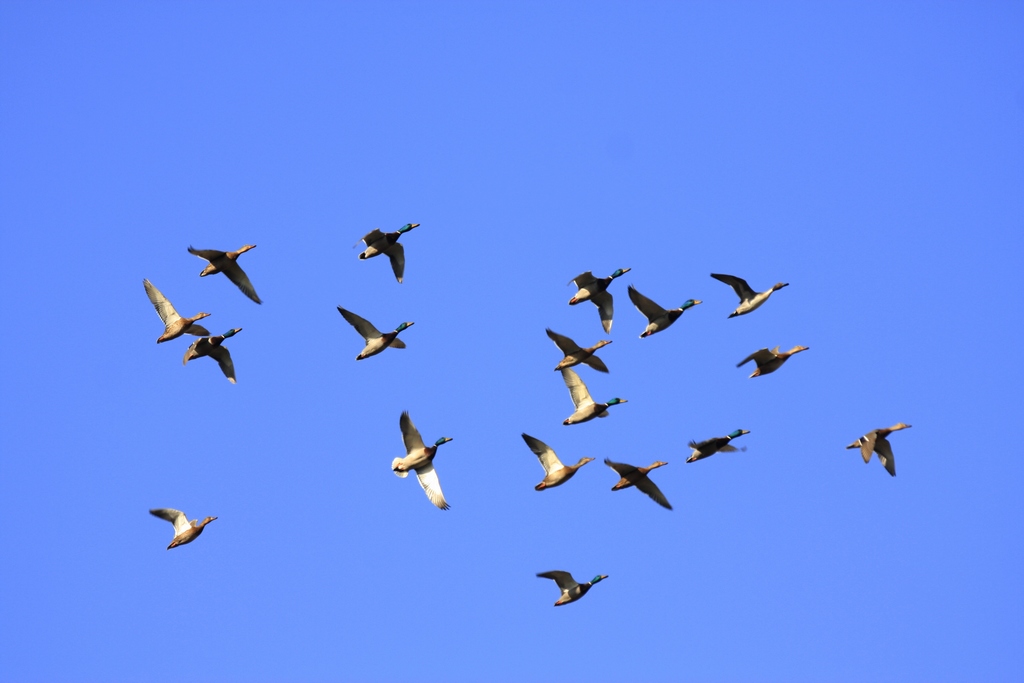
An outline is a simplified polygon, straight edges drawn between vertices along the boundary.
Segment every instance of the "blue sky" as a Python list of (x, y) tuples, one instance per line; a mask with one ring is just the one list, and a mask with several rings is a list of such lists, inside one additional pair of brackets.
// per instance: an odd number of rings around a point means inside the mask
[[(5, 553), (0, 568), (0, 680), (256, 680), (722, 680), (1019, 680), (1024, 675), (1020, 447), (1019, 282), (1024, 218), (1024, 7), (1019, 3), (5, 3), (0, 6), (0, 311), (12, 332), (4, 337), (0, 495)], [(208, 358), (180, 366), (187, 339), (154, 345), (161, 330), (141, 280), (149, 277), (185, 315), (207, 310), (210, 331), (244, 328), (229, 343), (239, 380), (231, 386)], [(589, 345), (605, 337), (608, 375), (580, 369), (596, 399), (628, 398), (608, 419), (562, 427), (572, 409), (545, 326)], [(450, 435), (435, 462), (451, 511), (434, 510), (413, 479), (396, 479), (388, 463), (404, 454), (397, 419), (407, 409), (427, 441)], [(256, 244), (241, 260), (265, 304), (255, 306), (222, 277), (204, 278), (188, 246), (226, 250)], [(633, 270), (613, 284), (615, 325), (605, 336), (593, 305), (567, 306), (570, 279), (587, 269), (603, 276), (622, 266)], [(396, 284), (385, 259), (360, 262), (352, 245), (373, 227), (392, 231), (407, 223), (405, 284)], [(388, 330), (409, 319), (405, 349), (354, 362), (363, 342), (336, 312), (340, 304)], [(667, 512), (634, 490), (615, 492), (605, 457), (638, 465), (668, 460), (653, 476), (675, 508)], [(543, 472), (519, 433), (543, 439), (567, 461), (595, 456), (565, 487), (535, 493)], [(892, 437), (898, 477), (843, 447), (867, 431), (901, 421), (914, 426)], [(667, 308), (703, 299), (669, 330), (641, 340), (644, 321), (625, 296), (628, 283)], [(146, 512), (156, 506), (219, 517), (194, 544), (166, 552), (172, 528)], [(738, 300), (708, 273), (738, 274), (759, 289), (791, 282), (754, 314), (727, 320)], [(551, 569), (610, 576), (580, 602), (555, 610), (556, 586), (533, 575)], [(775, 374), (753, 380), (734, 365), (759, 347), (810, 346)], [(741, 429), (746, 450), (685, 465), (686, 443)]]

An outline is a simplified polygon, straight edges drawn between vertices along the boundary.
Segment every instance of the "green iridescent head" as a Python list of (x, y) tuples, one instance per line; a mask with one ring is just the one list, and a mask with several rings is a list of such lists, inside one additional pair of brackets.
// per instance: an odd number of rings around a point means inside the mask
[(439, 446), (452, 440), (452, 438), (448, 437), (441, 437), (435, 442), (434, 447)]
[(614, 398), (613, 398), (608, 401), (606, 405), (610, 406), (628, 402), (626, 399)]
[(408, 223), (398, 230), (399, 233), (403, 233), (407, 232), (420, 225), (421, 224), (417, 224)]
[(613, 272), (610, 277), (614, 279), (622, 275), (632, 269), (628, 268), (624, 268), (626, 269), (618, 269)]
[(736, 438), (742, 435), (750, 433), (748, 430), (744, 430), (740, 429), (741, 430), (736, 430), (727, 435), (731, 438)]
[(231, 337), (241, 331), (241, 328), (235, 328), (237, 329), (232, 329), (226, 332), (221, 336), (226, 339)]
[(590, 583), (595, 584), (609, 577), (606, 575), (598, 575), (593, 578)]
[(701, 300), (688, 299), (680, 308), (684, 311), (694, 306), (702, 303)]
[(398, 326), (395, 330), (396, 333), (400, 332), (406, 329), (414, 324), (414, 322), (404, 322)]

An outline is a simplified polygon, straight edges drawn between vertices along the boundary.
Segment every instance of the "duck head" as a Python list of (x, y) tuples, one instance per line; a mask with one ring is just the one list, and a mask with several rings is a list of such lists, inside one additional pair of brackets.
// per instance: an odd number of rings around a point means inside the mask
[(701, 300), (688, 299), (680, 308), (684, 311), (694, 306), (702, 303)]
[(229, 338), (233, 336), (242, 330), (242, 328), (235, 328), (226, 332), (221, 336), (225, 339)]
[(414, 322), (404, 322), (398, 326), (395, 330), (396, 334), (400, 332), (415, 324)]
[(613, 279), (618, 277), (622, 275), (631, 270), (631, 268), (627, 268), (623, 269), (617, 269), (609, 276)]
[(434, 446), (437, 447), (445, 443), (452, 441), (453, 439), (449, 437), (441, 437), (435, 442)]
[(408, 223), (398, 230), (399, 234), (407, 232), (419, 226), (419, 224)]
[(592, 585), (597, 583), (605, 579), (609, 578), (608, 575), (598, 575), (593, 578), (590, 582)]
[(610, 406), (628, 402), (626, 399), (615, 398), (611, 398), (606, 404), (606, 405)]
[(731, 438), (736, 438), (742, 435), (751, 433), (747, 430), (740, 429), (732, 432), (728, 435)]
[(772, 291), (776, 291), (779, 290), (784, 287), (789, 286), (789, 283), (777, 283), (772, 287)]

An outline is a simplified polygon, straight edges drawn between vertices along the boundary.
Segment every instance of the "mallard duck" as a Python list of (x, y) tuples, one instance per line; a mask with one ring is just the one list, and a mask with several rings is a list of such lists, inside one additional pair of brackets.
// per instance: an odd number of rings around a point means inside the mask
[(877, 454), (879, 460), (892, 477), (896, 476), (894, 455), (887, 438), (892, 432), (909, 428), (912, 426), (901, 422), (888, 428), (878, 429), (871, 431), (846, 447), (848, 449), (860, 448), (864, 462), (869, 463), (872, 452)]
[(189, 521), (183, 512), (175, 509), (152, 509), (148, 511), (153, 515), (173, 523), (175, 535), (167, 550), (192, 542), (203, 532), (206, 525), (219, 518), (207, 516), (201, 523), (196, 519)]
[(426, 448), (419, 432), (411, 420), (409, 414), (406, 410), (400, 417), (400, 426), (407, 455), (403, 458), (393, 458), (392, 469), (399, 478), (407, 478), (409, 470), (414, 470), (418, 480), (431, 503), (442, 510), (447, 510), (451, 507), (447, 504), (440, 486), (437, 474), (432, 463), (439, 446), (452, 440), (448, 437), (440, 437), (433, 446)]
[(396, 338), (398, 334), (414, 324), (413, 322), (403, 322), (393, 331), (382, 334), (367, 320), (339, 306), (338, 310), (347, 322), (353, 326), (360, 335), (365, 339), (366, 345), (362, 352), (355, 358), (358, 361), (380, 353), (388, 346), (399, 349), (406, 348), (405, 342)]
[(546, 572), (538, 573), (536, 577), (551, 579), (555, 581), (561, 591), (561, 596), (554, 604), (555, 607), (570, 603), (578, 600), (586, 594), (592, 586), (609, 577), (606, 575), (599, 575), (595, 577), (589, 582), (580, 584), (574, 580), (570, 573), (565, 571), (556, 570)]
[(734, 431), (728, 435), (723, 437), (716, 437), (698, 443), (691, 440), (688, 445), (694, 449), (692, 455), (686, 460), (687, 464), (710, 456), (718, 452), (734, 452), (738, 450), (747, 450), (744, 448), (739, 449), (728, 444), (731, 440), (750, 433), (748, 430), (739, 429)]
[(383, 253), (388, 255), (395, 276), (399, 284), (403, 282), (405, 262), (404, 249), (403, 245), (398, 242), (399, 236), (421, 225), (409, 223), (394, 232), (383, 233), (379, 229), (375, 229), (365, 235), (362, 240), (366, 245), (365, 250), (359, 254), (359, 259), (369, 259)]
[(615, 270), (610, 276), (603, 278), (595, 278), (591, 271), (584, 272), (572, 280), (579, 290), (569, 301), (569, 305), (575, 305), (581, 302), (589, 300), (593, 302), (599, 310), (603, 328), (606, 333), (610, 332), (613, 320), (613, 300), (611, 294), (606, 291), (612, 280), (632, 270), (629, 268)]
[(771, 350), (764, 348), (754, 352), (736, 366), (740, 367), (753, 359), (757, 365), (756, 370), (749, 376), (751, 378), (772, 373), (781, 367), (790, 356), (802, 351), (809, 350), (809, 347), (801, 346), (796, 346), (785, 352), (779, 352), (779, 346)]
[(563, 368), (561, 372), (565, 383), (570, 392), (571, 397), (576, 408), (575, 412), (562, 422), (564, 426), (588, 421), (596, 417), (607, 417), (607, 407), (627, 402), (627, 399), (613, 398), (606, 403), (595, 403), (591, 397), (586, 386), (576, 373), (568, 368)]
[(764, 292), (758, 293), (751, 289), (745, 280), (731, 275), (717, 274), (711, 273), (712, 277), (732, 287), (740, 299), (740, 304), (728, 317), (734, 317), (746, 314), (755, 310), (765, 303), (773, 292), (787, 286), (789, 283), (777, 283), (770, 289)]
[(630, 285), (627, 290), (630, 299), (634, 305), (648, 320), (648, 324), (645, 330), (639, 337), (644, 338), (663, 330), (672, 325), (687, 309), (702, 303), (702, 300), (687, 299), (680, 308), (667, 310), (643, 295)]
[(580, 467), (594, 460), (590, 457), (583, 457), (574, 465), (567, 466), (562, 463), (552, 449), (545, 443), (523, 432), (522, 437), (530, 449), (538, 458), (545, 471), (544, 480), (535, 486), (535, 490), (539, 491), (560, 485), (572, 478)]
[(221, 335), (201, 338), (192, 343), (186, 352), (183, 359), (183, 366), (191, 360), (204, 356), (208, 356), (216, 360), (221, 370), (230, 383), (235, 384), (236, 380), (233, 362), (228, 349), (222, 345), (224, 340), (231, 337), (240, 332), (242, 328), (235, 328)]
[(208, 313), (202, 312), (191, 318), (182, 318), (167, 299), (148, 279), (144, 279), (143, 283), (148, 296), (165, 326), (165, 331), (156, 341), (160, 343), (174, 339), (186, 333), (197, 336), (209, 336), (209, 331), (194, 322), (211, 315)]
[(189, 245), (188, 252), (210, 262), (200, 273), (200, 278), (222, 272), (233, 283), (249, 298), (258, 304), (262, 303), (248, 277), (238, 264), (237, 260), (240, 255), (254, 248), (257, 245), (244, 245), (239, 250), (232, 252), (225, 252), (214, 250), (198, 250)]
[(608, 369), (602, 360), (594, 354), (599, 349), (613, 342), (606, 340), (600, 340), (593, 347), (581, 348), (572, 339), (554, 332), (549, 328), (545, 330), (549, 337), (562, 352), (565, 356), (558, 364), (555, 369), (557, 371), (583, 363), (601, 372), (608, 373)]
[(649, 479), (648, 474), (651, 470), (669, 464), (659, 460), (647, 467), (636, 467), (627, 464), (614, 462), (605, 457), (604, 463), (618, 473), (621, 478), (610, 490), (615, 491), (634, 486), (664, 508), (671, 510), (671, 506), (658, 487)]

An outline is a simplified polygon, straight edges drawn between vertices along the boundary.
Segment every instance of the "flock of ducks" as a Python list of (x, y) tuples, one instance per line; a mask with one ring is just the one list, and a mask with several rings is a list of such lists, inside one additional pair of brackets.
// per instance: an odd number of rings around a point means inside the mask
[[(213, 337), (198, 321), (211, 315), (203, 311), (188, 319), (179, 315), (169, 300), (147, 279), (142, 283), (165, 328), (156, 343), (165, 343), (186, 334), (200, 337), (187, 348), (182, 364), (206, 355), (216, 361), (225, 377), (234, 385), (236, 378), (233, 362), (224, 342), (241, 331), (239, 327)], [(612, 341), (602, 340), (589, 347), (581, 347), (573, 340), (548, 328), (546, 333), (564, 356), (553, 370), (560, 371), (575, 408), (562, 425), (578, 424), (609, 416), (609, 408), (628, 402), (616, 396), (602, 403), (595, 402), (574, 367), (582, 364), (602, 373), (610, 372), (596, 352)], [(427, 447), (407, 411), (398, 420), (407, 455), (392, 460), (391, 469), (401, 479), (414, 472), (429, 501), (441, 510), (449, 509), (433, 462), (439, 447), (453, 439), (443, 436)], [(590, 270), (572, 279), (578, 290), (568, 302), (570, 306), (589, 301), (597, 307), (604, 331), (610, 334), (614, 313), (613, 298), (608, 286), (631, 268), (621, 268), (604, 278), (595, 278)], [(234, 252), (188, 248), (189, 252), (208, 262), (199, 277), (222, 273), (256, 304), (262, 303), (246, 273), (239, 266), (238, 257), (256, 247), (246, 244)], [(543, 480), (534, 487), (538, 491), (563, 485), (594, 458), (584, 457), (572, 465), (565, 465), (548, 444), (523, 432), (522, 437), (545, 471)], [(381, 333), (371, 322), (338, 305), (338, 311), (363, 339), (365, 346), (356, 357), (357, 362), (381, 353), (388, 348), (406, 348), (397, 335), (415, 323), (405, 321), (392, 331)], [(370, 231), (361, 239), (365, 246), (358, 259), (365, 260), (383, 254), (388, 255), (396, 281), (403, 282), (406, 254), (398, 238), (420, 225), (410, 222), (395, 232)], [(605, 459), (604, 463), (620, 477), (611, 491), (634, 487), (665, 509), (672, 510), (671, 504), (650, 477), (650, 472), (669, 463), (659, 460), (644, 468)], [(632, 303), (648, 321), (641, 338), (664, 331), (701, 300), (689, 299), (678, 308), (667, 310), (629, 285), (626, 291)], [(866, 464), (874, 452), (890, 475), (895, 476), (895, 460), (887, 437), (893, 432), (911, 427), (901, 422), (891, 427), (872, 430), (846, 447), (859, 448)], [(755, 292), (745, 280), (731, 275), (711, 273), (711, 277), (731, 286), (741, 301), (728, 318), (749, 314), (764, 305), (773, 293), (789, 285), (781, 282), (762, 292)], [(216, 517), (188, 520), (183, 512), (171, 508), (150, 509), (150, 513), (172, 523), (175, 534), (168, 549), (193, 542)], [(579, 600), (597, 583), (609, 577), (600, 574), (587, 583), (577, 583), (569, 572), (559, 570), (540, 573), (536, 576), (555, 581), (561, 593), (555, 607)], [(770, 374), (780, 369), (790, 357), (809, 348), (800, 345), (781, 353), (778, 347), (757, 350), (738, 364), (738, 368), (753, 360), (757, 366), (750, 378)], [(685, 462), (691, 463), (717, 453), (740, 451), (730, 441), (751, 432), (739, 428), (727, 435), (689, 443), (692, 453)]]

